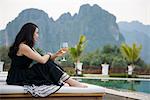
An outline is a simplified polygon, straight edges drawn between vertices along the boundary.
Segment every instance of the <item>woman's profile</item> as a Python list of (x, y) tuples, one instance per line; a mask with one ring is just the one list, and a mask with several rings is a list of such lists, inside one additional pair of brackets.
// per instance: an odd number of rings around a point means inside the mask
[[(11, 58), (11, 67), (9, 70), (6, 82), (10, 85), (20, 85), (22, 86), (27, 85), (31, 85), (33, 84), (37, 86), (44, 85), (56, 85), (61, 87), (67, 83), (69, 86), (80, 87), (85, 87), (87, 86), (73, 79), (66, 73), (64, 71), (61, 67), (54, 62), (55, 58), (59, 57), (63, 55), (63, 50), (66, 51), (69, 49), (63, 49), (59, 50), (54, 54), (49, 54), (41, 55), (34, 49), (34, 45), (37, 40), (39, 35), (38, 34), (39, 30), (38, 26), (32, 23), (27, 23), (25, 24), (24, 24), (18, 33), (13, 44), (12, 45), (9, 50), (8, 56)], [(31, 63), (34, 61), (38, 62), (36, 63), (31, 66)]]

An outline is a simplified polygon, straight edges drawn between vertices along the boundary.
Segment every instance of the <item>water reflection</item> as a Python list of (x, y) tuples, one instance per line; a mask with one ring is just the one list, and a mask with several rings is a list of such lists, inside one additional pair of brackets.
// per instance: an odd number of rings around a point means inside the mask
[(126, 80), (114, 80), (102, 79), (104, 80), (96, 79), (83, 79), (79, 81), (81, 81), (87, 83), (101, 86), (109, 88), (117, 89), (121, 90), (134, 91), (149, 93), (150, 93), (150, 81), (140, 81)]

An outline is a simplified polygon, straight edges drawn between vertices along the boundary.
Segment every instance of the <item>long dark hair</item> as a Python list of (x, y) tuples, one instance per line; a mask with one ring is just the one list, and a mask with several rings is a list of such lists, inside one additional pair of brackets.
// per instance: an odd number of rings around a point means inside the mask
[(38, 28), (38, 26), (32, 23), (27, 23), (23, 25), (21, 29), (18, 33), (13, 44), (12, 45), (9, 50), (8, 56), (11, 58), (15, 55), (16, 55), (17, 52), (19, 48), (20, 43), (25, 42), (25, 44), (32, 48), (34, 45), (34, 41), (33, 36), (36, 28)]

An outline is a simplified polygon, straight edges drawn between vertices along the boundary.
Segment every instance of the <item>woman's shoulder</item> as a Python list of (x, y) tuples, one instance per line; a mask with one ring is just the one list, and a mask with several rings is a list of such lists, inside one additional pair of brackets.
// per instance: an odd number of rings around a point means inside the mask
[(27, 44), (23, 43), (22, 42), (19, 46), (19, 49), (29, 49), (30, 48)]
[(22, 42), (19, 46), (19, 53), (21, 54), (25, 54), (22, 52), (30, 52), (31, 50), (31, 49), (27, 44), (23, 43)]
[(29, 47), (28, 45), (24, 43), (20, 43), (19, 47), (24, 47), (28, 46)]

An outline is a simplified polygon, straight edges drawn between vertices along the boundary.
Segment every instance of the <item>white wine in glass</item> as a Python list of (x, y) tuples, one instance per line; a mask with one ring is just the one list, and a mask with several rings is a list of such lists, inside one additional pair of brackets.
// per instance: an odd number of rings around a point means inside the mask
[[(66, 51), (62, 49), (64, 48), (68, 48), (68, 43), (67, 42), (63, 42), (63, 44), (62, 42), (60, 46), (61, 48), (63, 53), (66, 53)], [(61, 61), (66, 61), (65, 57), (63, 57)]]

